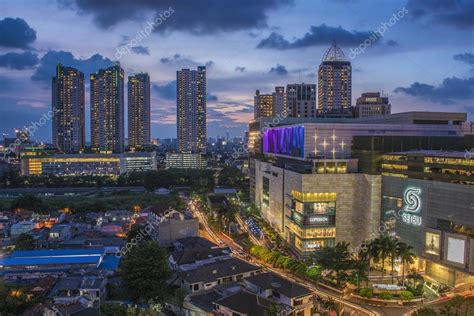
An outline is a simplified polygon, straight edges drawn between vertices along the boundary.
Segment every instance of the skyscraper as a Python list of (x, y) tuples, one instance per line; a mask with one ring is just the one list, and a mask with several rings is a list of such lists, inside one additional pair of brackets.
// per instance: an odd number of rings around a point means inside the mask
[(181, 152), (206, 153), (206, 125), (206, 67), (200, 66), (195, 70), (183, 69), (177, 72), (177, 124), (178, 150)]
[(357, 117), (368, 117), (375, 116), (386, 115), (391, 113), (391, 106), (388, 99), (388, 96), (384, 96), (379, 92), (369, 92), (365, 93), (362, 93), (361, 97), (357, 98), (356, 105), (356, 111)]
[(324, 116), (326, 114), (344, 114), (350, 109), (351, 103), (351, 64), (346, 58), (342, 50), (334, 42), (331, 47), (327, 50), (319, 67), (318, 74), (318, 115)]
[(286, 104), (288, 117), (293, 117), (297, 118), (302, 117), (316, 117), (316, 84), (308, 84), (302, 83), (300, 84), (291, 84), (287, 85), (287, 90), (286, 95), (287, 99)]
[(272, 117), (274, 112), (274, 98), (272, 94), (260, 94), (260, 90), (256, 90), (256, 92), (254, 98), (254, 119), (256, 119), (262, 117)]
[(124, 70), (117, 64), (105, 69), (99, 69), (98, 73), (90, 75), (90, 93), (91, 115), (91, 141), (92, 149), (97, 152), (112, 152), (119, 153), (124, 151)]
[(141, 73), (128, 77), (128, 142), (129, 148), (137, 149), (138, 148), (142, 148), (150, 143), (151, 133), (150, 100), (150, 79), (148, 73)]
[(52, 78), (52, 108), (53, 112), (52, 125), (52, 137), (54, 145), (62, 151), (66, 153), (76, 153), (84, 150), (85, 142), (85, 124), (84, 95), (85, 91), (84, 84), (84, 74), (76, 69), (71, 67), (65, 67), (58, 63), (56, 70), (56, 76)]
[(273, 92), (273, 116), (276, 117), (280, 116), (285, 118), (287, 109), (286, 108), (286, 99), (285, 88), (282, 86), (279, 86), (275, 87), (275, 92)]

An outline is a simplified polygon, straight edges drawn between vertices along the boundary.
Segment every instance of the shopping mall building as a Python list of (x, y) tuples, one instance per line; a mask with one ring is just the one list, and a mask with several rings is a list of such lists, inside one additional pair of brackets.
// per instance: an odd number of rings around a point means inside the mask
[[(262, 215), (289, 243), (293, 250), (303, 256), (310, 254), (323, 246), (345, 241), (356, 247), (385, 227), (386, 216), (403, 208), (403, 195), (409, 187), (419, 188), (427, 201), (422, 201), (424, 215), (419, 219), (415, 213), (401, 214), (391, 232), (414, 246), (422, 261), (432, 260), (433, 264), (419, 263), (430, 276), (448, 257), (440, 248), (439, 263), (425, 253), (420, 242), (425, 240), (425, 230), (441, 230), (439, 225), (458, 227), (457, 231), (444, 229), (439, 235), (440, 240), (446, 238), (446, 245), (450, 242), (456, 247), (464, 240), (465, 260), (457, 263), (449, 256), (450, 267), (458, 269), (459, 273), (472, 274), (468, 262), (472, 261), (468, 233), (463, 235), (458, 232), (472, 224), (474, 198), (472, 182), (471, 165), (459, 163), (465, 169), (445, 168), (438, 172), (434, 169), (420, 180), (409, 169), (403, 177), (397, 172), (405, 170), (403, 164), (386, 162), (390, 153), (426, 150), (443, 150), (463, 152), (467, 148), (473, 148), (472, 123), (466, 123), (466, 113), (409, 112), (362, 119), (299, 119), (289, 118), (281, 120), (260, 119), (250, 122), (249, 137), (251, 198), (261, 210)], [(453, 278), (444, 277), (442, 281), (439, 274), (435, 277), (445, 283), (453, 284)], [(457, 239), (445, 237), (454, 234), (465, 236)], [(453, 187), (440, 193), (443, 185)], [(452, 200), (442, 197), (451, 192)], [(410, 181), (425, 183), (417, 186)], [(437, 199), (430, 196), (436, 193)], [(445, 216), (439, 217), (437, 211)], [(440, 247), (445, 244), (441, 240)]]

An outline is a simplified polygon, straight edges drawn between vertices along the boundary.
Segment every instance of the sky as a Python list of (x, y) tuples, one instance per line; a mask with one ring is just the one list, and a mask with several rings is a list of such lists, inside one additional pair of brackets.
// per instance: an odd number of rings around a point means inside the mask
[(195, 68), (199, 65), (207, 65), (208, 119), (208, 136), (242, 136), (247, 128), (248, 121), (253, 118), (253, 97), (257, 89), (264, 93), (271, 93), (275, 87), (292, 83), (316, 83), (316, 72), (325, 52), (335, 39), (352, 65), (352, 103), (361, 93), (380, 91), (389, 96), (393, 112), (420, 110), (467, 112), (471, 121), (474, 114), (474, 1), (466, 0), (206, 0), (201, 1), (169, 0), (35, 0), (1, 0), (0, 5), (0, 132), (12, 135), (12, 129), (36, 125), (33, 140), (51, 141), (51, 125), (47, 115), (51, 107), (51, 80), (57, 63), (78, 68), (86, 76), (86, 140), (90, 140), (89, 74), (119, 61), (127, 76), (141, 72), (148, 72), (152, 83), (152, 138), (176, 137), (176, 71), (183, 68)]

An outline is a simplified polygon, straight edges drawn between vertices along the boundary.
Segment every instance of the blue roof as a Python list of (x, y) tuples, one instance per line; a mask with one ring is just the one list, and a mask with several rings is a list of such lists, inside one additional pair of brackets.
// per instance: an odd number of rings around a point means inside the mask
[(118, 267), (120, 260), (120, 258), (114, 255), (105, 255), (99, 267), (100, 270), (106, 270), (115, 271)]
[(97, 255), (101, 255), (105, 253), (105, 249), (102, 247), (100, 248), (91, 248), (69, 249), (59, 249), (37, 250), (17, 250), (12, 253), (10, 257), (17, 257), (15, 258), (22, 257), (49, 257), (66, 256)]
[(66, 256), (44, 257), (9, 257), (0, 259), (0, 265), (7, 266), (16, 266), (39, 265), (49, 265), (72, 264), (94, 264), (98, 265), (101, 260), (101, 255), (95, 255), (93, 256), (84, 256), (74, 257)]

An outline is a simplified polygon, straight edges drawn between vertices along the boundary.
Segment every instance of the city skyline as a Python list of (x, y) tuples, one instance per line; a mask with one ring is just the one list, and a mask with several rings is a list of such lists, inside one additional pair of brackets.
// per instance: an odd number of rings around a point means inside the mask
[[(50, 81), (57, 63), (76, 68), (87, 76), (118, 58), (127, 75), (148, 71), (151, 80), (152, 136), (162, 138), (176, 137), (175, 72), (179, 69), (206, 65), (208, 70), (208, 136), (225, 135), (228, 130), (232, 136), (243, 136), (246, 122), (253, 117), (253, 97), (256, 89), (265, 92), (274, 91), (274, 87), (299, 82), (316, 84), (316, 72), (324, 53), (334, 40), (341, 46), (352, 65), (352, 106), (363, 92), (382, 91), (389, 95), (394, 113), (410, 110), (456, 111), (472, 113), (472, 46), (467, 39), (472, 22), (469, 16), (473, 6), (466, 2), (446, 3), (440, 7), (419, 1), (390, 1), (382, 8), (363, 1), (312, 2), (298, 1), (271, 1), (267, 4), (251, 4), (245, 12), (237, 11), (232, 24), (214, 17), (204, 18), (195, 15), (188, 23), (180, 24), (180, 16), (189, 14), (190, 7), (173, 6), (173, 2), (156, 5), (146, 2), (139, 5), (123, 1), (124, 13), (108, 16), (96, 6), (72, 1), (65, 5), (59, 5), (55, 2), (29, 4), (26, 10), (23, 2), (5, 2), (1, 5), (3, 16), (0, 23), (3, 28), (13, 24), (18, 26), (18, 32), (0, 42), (0, 61), (2, 90), (0, 94), (1, 132), (12, 134), (12, 129), (33, 123), (51, 108)], [(160, 12), (164, 12), (172, 8), (149, 35), (145, 27)], [(39, 129), (32, 139), (51, 141), (49, 122), (47, 127)], [(90, 139), (89, 112), (89, 86), (86, 82), (86, 139)], [(63, 17), (59, 20), (45, 21), (41, 14), (47, 11)], [(60, 26), (67, 19), (70, 36), (59, 36)], [(225, 6), (214, 5), (216, 10), (226, 16)], [(136, 44), (127, 51), (121, 50), (132, 41)], [(95, 40), (84, 45), (91, 33)], [(375, 32), (383, 32), (383, 36), (374, 36)], [(412, 32), (420, 27), (423, 32)]]

